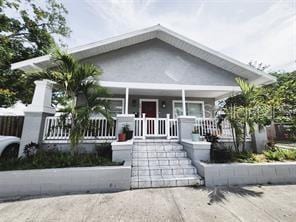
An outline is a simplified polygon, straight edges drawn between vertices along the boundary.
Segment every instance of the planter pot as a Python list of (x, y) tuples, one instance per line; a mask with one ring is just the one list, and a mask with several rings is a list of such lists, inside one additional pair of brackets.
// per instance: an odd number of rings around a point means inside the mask
[(196, 141), (194, 142), (199, 141), (200, 141), (200, 134), (192, 134), (192, 141)]
[(232, 156), (232, 155), (231, 151), (230, 151), (226, 149), (212, 148), (210, 154), (211, 158), (211, 162), (212, 161), (216, 163), (223, 163), (227, 162), (226, 163), (230, 161)]
[(124, 133), (126, 134), (126, 140), (129, 140), (133, 138), (133, 131), (128, 131)]
[(118, 141), (121, 142), (126, 141), (126, 134), (122, 133), (121, 133), (119, 134), (118, 135)]

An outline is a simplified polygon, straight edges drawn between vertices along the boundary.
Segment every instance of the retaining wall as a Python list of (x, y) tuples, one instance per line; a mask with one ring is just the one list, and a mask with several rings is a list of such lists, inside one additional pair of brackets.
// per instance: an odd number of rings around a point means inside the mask
[(131, 166), (108, 166), (106, 167), (88, 167), (66, 168), (42, 169), (10, 171), (4, 171), (0, 172), (0, 197), (9, 197), (33, 195), (56, 194), (78, 193), (97, 192), (113, 192), (125, 190), (130, 190)]
[(296, 162), (274, 163), (242, 163), (220, 164), (209, 164), (200, 162), (197, 164), (198, 172), (204, 178), (206, 186), (233, 185), (242, 185), (265, 184), (291, 184), (296, 183)]

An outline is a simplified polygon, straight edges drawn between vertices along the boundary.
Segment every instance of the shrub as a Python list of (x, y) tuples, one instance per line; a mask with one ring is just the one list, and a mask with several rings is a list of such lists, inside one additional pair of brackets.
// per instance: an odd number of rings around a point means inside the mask
[(277, 161), (292, 160), (296, 160), (296, 150), (292, 149), (287, 149), (273, 148), (265, 151), (262, 153), (265, 155), (266, 159), (273, 161)]
[[(46, 149), (38, 148), (35, 154), (30, 156), (29, 158), (23, 158), (15, 159), (0, 161), (0, 171), (7, 170), (14, 170), (37, 169), (54, 168), (77, 167), (102, 166), (119, 165), (123, 163), (116, 163), (112, 162), (110, 158), (91, 153), (72, 154), (68, 152), (62, 152), (57, 149)], [(31, 146), (29, 146), (28, 150), (31, 150)]]
[(26, 145), (25, 145), (24, 149), (24, 153), (27, 158), (29, 158), (35, 155), (36, 155), (37, 152), (39, 148), (39, 145), (35, 143), (32, 142), (30, 143)]

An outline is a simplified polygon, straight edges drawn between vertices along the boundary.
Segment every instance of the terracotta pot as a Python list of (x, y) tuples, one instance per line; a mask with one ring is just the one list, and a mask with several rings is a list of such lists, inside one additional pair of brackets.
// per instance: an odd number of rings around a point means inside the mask
[(118, 140), (119, 142), (126, 141), (126, 134), (122, 133), (121, 133), (119, 134), (118, 135)]

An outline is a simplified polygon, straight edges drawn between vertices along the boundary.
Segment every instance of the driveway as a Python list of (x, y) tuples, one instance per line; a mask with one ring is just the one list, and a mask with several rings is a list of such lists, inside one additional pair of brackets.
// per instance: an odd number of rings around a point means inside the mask
[(3, 202), (0, 203), (0, 222), (5, 221), (9, 222), (18, 221), (61, 221), (65, 222), (86, 221), (157, 221), (204, 221), (208, 222), (213, 221), (269, 221), (295, 221), (296, 215), (296, 185), (287, 185), (285, 186), (268, 186), (256, 187), (256, 186), (240, 188), (236, 187), (232, 188), (220, 188), (212, 190), (204, 188), (183, 188), (149, 189), (137, 190), (106, 194), (95, 194), (75, 195), (52, 197), (35, 197), (32, 199), (26, 199)]

